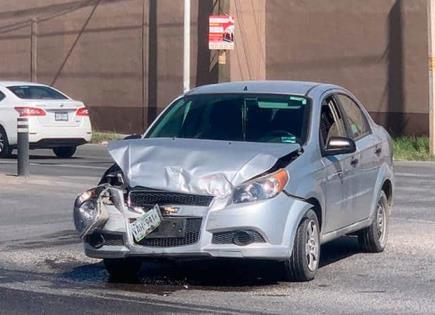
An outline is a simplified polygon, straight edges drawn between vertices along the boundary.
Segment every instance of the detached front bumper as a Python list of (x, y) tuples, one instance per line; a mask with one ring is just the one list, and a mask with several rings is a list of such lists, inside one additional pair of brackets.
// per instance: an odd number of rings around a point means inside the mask
[[(229, 204), (227, 200), (214, 200), (209, 207), (191, 206), (176, 206), (180, 210), (175, 214), (166, 218), (188, 218), (196, 222), (198, 231), (197, 237), (193, 243), (185, 245), (177, 244), (171, 241), (161, 243), (154, 241), (143, 244), (137, 244), (133, 239), (128, 222), (142, 215), (127, 207), (124, 202), (120, 202), (116, 205), (103, 205), (109, 217), (106, 223), (84, 236), (84, 248), (87, 256), (97, 258), (122, 258), (130, 256), (157, 257), (216, 257), (278, 259), (285, 259), (291, 256), (293, 242), (298, 225), (303, 215), (312, 205), (281, 193), (274, 198), (257, 202), (241, 204)], [(253, 237), (248, 245), (238, 242), (234, 242), (234, 235), (239, 232), (246, 233)], [(118, 196), (123, 196), (118, 191)]]

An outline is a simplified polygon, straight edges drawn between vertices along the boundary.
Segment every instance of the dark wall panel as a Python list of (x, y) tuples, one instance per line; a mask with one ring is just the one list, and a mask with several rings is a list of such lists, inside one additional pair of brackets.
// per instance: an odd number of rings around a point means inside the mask
[[(352, 91), (366, 106), (375, 118), (385, 117), (380, 120), (390, 131), (397, 134), (404, 130), (409, 134), (417, 134), (428, 133), (427, 115), (428, 111), (427, 25), (426, 0), (321, 0), (305, 0), (295, 1), (267, 0), (266, 5), (266, 75), (268, 79), (280, 79), (324, 81), (341, 85)], [(405, 113), (402, 115), (385, 115), (389, 113)]]
[[(101, 130), (115, 130), (119, 132), (142, 132), (149, 122), (173, 99), (182, 93), (183, 21), (183, 1), (161, 0), (39, 0), (14, 1), (0, 0), (0, 80), (30, 80), (30, 58), (31, 54), (30, 37), (30, 19), (38, 18), (37, 51), (37, 81), (44, 83), (51, 84), (65, 92), (75, 99), (83, 100), (90, 109), (92, 122), (95, 128)], [(191, 86), (215, 82), (215, 78), (209, 69), (209, 54), (207, 44), (208, 16), (212, 9), (212, 0), (192, 0), (191, 45)]]

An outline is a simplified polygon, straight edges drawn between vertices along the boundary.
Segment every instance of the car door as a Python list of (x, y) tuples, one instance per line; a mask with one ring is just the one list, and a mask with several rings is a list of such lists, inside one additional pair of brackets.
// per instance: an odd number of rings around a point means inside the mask
[(360, 221), (368, 217), (370, 212), (370, 208), (373, 198), (375, 184), (379, 167), (379, 163), (381, 152), (380, 139), (372, 132), (367, 118), (357, 102), (350, 96), (343, 93), (337, 95), (339, 105), (344, 115), (345, 124), (349, 135), (355, 142), (357, 150), (353, 157), (352, 162), (354, 177), (351, 184), (352, 190), (351, 194), (352, 196), (349, 206), (352, 211), (353, 223)]
[(319, 143), (322, 155), (322, 163), (324, 166), (324, 174), (322, 184), (322, 188), (325, 195), (325, 209), (324, 232), (328, 233), (344, 227), (349, 224), (349, 197), (353, 191), (350, 185), (352, 183), (353, 169), (351, 162), (352, 154), (329, 155), (325, 156), (324, 151), (327, 142), (329, 138), (334, 136), (347, 137), (347, 130), (344, 124), (343, 116), (338, 107), (335, 99), (333, 95), (328, 95), (322, 102), (320, 125)]

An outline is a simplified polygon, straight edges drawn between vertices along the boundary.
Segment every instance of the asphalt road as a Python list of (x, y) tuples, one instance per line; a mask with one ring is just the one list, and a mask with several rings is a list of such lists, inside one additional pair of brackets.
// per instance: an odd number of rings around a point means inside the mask
[(341, 313), (400, 314), (435, 314), (435, 185), (435, 163), (396, 163), (397, 184), (388, 248), (382, 254), (365, 254), (360, 252), (355, 239), (347, 237), (322, 246), (321, 267), (314, 281), (307, 283), (285, 283), (279, 277), (280, 266), (275, 263), (227, 261), (185, 263), (176, 266), (169, 263), (145, 265), (138, 283), (111, 283), (99, 260), (85, 257), (72, 223), (72, 202), (78, 193), (95, 184), (105, 168), (112, 164), (103, 146), (85, 146), (80, 149), (76, 158), (65, 160), (55, 159), (49, 151), (33, 151), (30, 180), (15, 178), (16, 165), (13, 159), (0, 160), (0, 314), (116, 314), (122, 313), (241, 314), (337, 314)]

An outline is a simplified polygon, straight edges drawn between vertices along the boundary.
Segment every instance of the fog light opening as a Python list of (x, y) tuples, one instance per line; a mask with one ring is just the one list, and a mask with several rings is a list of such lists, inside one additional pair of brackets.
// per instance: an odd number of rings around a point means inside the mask
[(102, 247), (103, 245), (104, 247), (105, 241), (104, 236), (100, 233), (92, 233), (92, 234), (88, 236), (87, 241), (91, 246), (97, 249)]
[(234, 234), (233, 239), (233, 243), (236, 245), (241, 246), (245, 246), (250, 244), (254, 242), (254, 238), (252, 236), (248, 231), (238, 231)]

